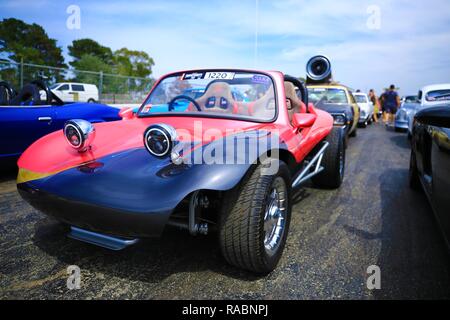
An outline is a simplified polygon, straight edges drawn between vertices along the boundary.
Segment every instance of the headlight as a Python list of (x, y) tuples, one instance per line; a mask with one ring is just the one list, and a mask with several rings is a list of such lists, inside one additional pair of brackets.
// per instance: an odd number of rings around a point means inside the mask
[(333, 115), (334, 121), (334, 125), (345, 125), (346, 123), (346, 117), (343, 115)]
[(66, 139), (70, 146), (76, 149), (80, 152), (85, 152), (90, 146), (95, 136), (95, 127), (89, 122), (85, 120), (79, 119), (74, 119), (66, 122), (64, 126), (64, 134)]
[(397, 120), (406, 120), (407, 113), (406, 112), (404, 109), (400, 109), (397, 114), (396, 117)]
[(148, 151), (153, 155), (158, 157), (162, 157), (166, 155), (171, 151), (177, 136), (176, 131), (173, 127), (165, 124), (155, 124), (147, 128), (144, 134), (144, 143)]

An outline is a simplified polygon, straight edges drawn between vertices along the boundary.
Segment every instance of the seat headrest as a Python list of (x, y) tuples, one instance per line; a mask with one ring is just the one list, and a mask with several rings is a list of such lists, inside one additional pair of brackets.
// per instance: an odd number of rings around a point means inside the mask
[[(199, 105), (202, 109), (211, 110), (211, 109), (215, 110), (220, 109), (224, 112), (224, 107), (227, 106), (226, 110), (232, 111), (233, 106), (235, 102), (232, 93), (231, 89), (228, 83), (224, 82), (214, 82), (208, 87), (206, 91), (201, 97), (196, 100)], [(219, 107), (222, 106), (222, 108)]]

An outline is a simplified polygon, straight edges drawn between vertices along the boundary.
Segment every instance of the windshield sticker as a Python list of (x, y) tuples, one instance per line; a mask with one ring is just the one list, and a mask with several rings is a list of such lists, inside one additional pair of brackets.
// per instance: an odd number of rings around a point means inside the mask
[(142, 111), (142, 113), (148, 113), (152, 107), (152, 106), (150, 103), (149, 105), (145, 105)]
[(267, 84), (271, 81), (269, 77), (262, 75), (254, 75), (252, 78), (252, 82), (254, 83), (263, 84)]
[(235, 73), (233, 72), (207, 72), (205, 75), (204, 79), (212, 79), (229, 80), (233, 80), (235, 76)]
[(203, 73), (196, 72), (192, 73), (186, 73), (182, 76), (181, 80), (188, 80), (203, 79), (205, 74)]

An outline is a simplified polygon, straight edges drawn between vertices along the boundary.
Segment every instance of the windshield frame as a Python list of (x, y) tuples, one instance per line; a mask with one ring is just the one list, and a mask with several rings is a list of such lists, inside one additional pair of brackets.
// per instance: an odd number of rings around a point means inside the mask
[[(229, 120), (234, 120), (258, 123), (272, 123), (277, 121), (279, 114), (279, 103), (277, 85), (276, 79), (268, 72), (257, 70), (239, 69), (217, 68), (213, 68), (209, 69), (197, 69), (178, 71), (164, 75), (158, 79), (158, 80), (151, 89), (139, 108), (136, 114), (137, 118), (166, 117), (182, 117), (207, 118)], [(266, 76), (270, 78), (273, 85), (275, 105), (275, 111), (272, 119), (259, 119), (248, 116), (233, 114), (228, 115), (226, 114), (218, 114), (199, 112), (166, 112), (140, 113), (146, 104), (145, 103), (161, 82), (168, 78), (176, 76), (180, 76), (185, 73), (198, 73), (215, 72), (228, 72), (258, 74)]]

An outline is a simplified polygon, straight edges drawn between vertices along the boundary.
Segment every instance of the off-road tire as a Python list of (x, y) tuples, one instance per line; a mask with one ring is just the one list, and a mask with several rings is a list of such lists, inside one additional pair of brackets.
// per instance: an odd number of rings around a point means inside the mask
[(321, 188), (332, 189), (340, 187), (344, 178), (345, 168), (345, 152), (343, 132), (338, 128), (333, 128), (332, 130), (325, 140), (329, 143), (329, 145), (323, 156), (321, 165), (325, 168), (322, 172), (312, 178), (314, 185)]
[[(289, 170), (285, 163), (277, 160), (272, 160), (278, 162), (278, 173), (271, 175), (263, 175), (264, 164), (257, 165), (255, 169), (247, 174), (238, 186), (227, 192), (224, 198), (223, 203), (219, 226), (219, 239), (221, 251), (226, 261), (232, 265), (255, 273), (266, 274), (275, 269), (281, 257), (289, 230), (291, 214), (291, 178)], [(266, 252), (264, 244), (264, 218), (269, 196), (272, 188), (272, 184), (278, 177), (281, 177), (286, 185), (287, 196), (285, 197), (287, 201), (284, 230), (277, 249), (274, 254), (270, 255)]]

